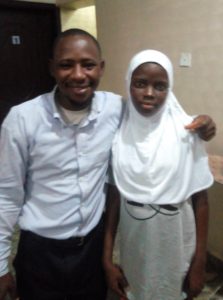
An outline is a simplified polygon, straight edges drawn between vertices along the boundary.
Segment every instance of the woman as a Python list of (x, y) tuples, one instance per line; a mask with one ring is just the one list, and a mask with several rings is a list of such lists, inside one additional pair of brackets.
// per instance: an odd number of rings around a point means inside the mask
[[(172, 92), (173, 82), (173, 70), (171, 62), (163, 53), (153, 50), (145, 50), (134, 56), (130, 63), (127, 75), (127, 86), (129, 98), (121, 127), (115, 139), (113, 147), (113, 172), (116, 185), (121, 195), (120, 223), (121, 249), (121, 268), (112, 264), (112, 251), (119, 211), (119, 204), (118, 199), (111, 201), (107, 211), (108, 219), (105, 240), (105, 248), (103, 260), (109, 286), (123, 298), (133, 300), (170, 300), (191, 299), (199, 294), (203, 286), (205, 269), (207, 230), (208, 226), (208, 206), (206, 189), (213, 183), (213, 178), (209, 170), (208, 159), (202, 142), (198, 136), (187, 131), (184, 126), (193, 119), (185, 113)], [(129, 285), (128, 294), (124, 288)]]

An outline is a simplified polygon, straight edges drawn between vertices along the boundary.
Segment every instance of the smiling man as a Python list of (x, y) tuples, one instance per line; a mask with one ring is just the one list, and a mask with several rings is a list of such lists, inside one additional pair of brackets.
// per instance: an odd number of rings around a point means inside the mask
[(71, 111), (80, 110), (90, 106), (95, 91), (99, 83), (100, 77), (102, 76), (104, 68), (104, 62), (101, 57), (101, 53), (100, 48), (96, 41), (87, 36), (78, 36), (65, 35), (63, 39), (59, 39), (55, 48), (54, 49), (54, 57), (51, 63), (51, 73), (57, 82), (58, 88), (57, 99), (59, 104), (66, 109)]
[(106, 287), (101, 262), (103, 238), (103, 215), (106, 194), (105, 183), (113, 137), (119, 125), (122, 111), (122, 101), (121, 96), (106, 92), (95, 92), (103, 72), (104, 63), (101, 57), (101, 51), (97, 41), (86, 32), (76, 29), (62, 33), (55, 42), (53, 55), (50, 65), (51, 72), (57, 83), (56, 87), (51, 93), (45, 94), (11, 109), (2, 126), (1, 132), (0, 207), (0, 300), (4, 299), (6, 292), (15, 290), (12, 277), (8, 271), (7, 261), (9, 254), (10, 238), (13, 226), (17, 221), (21, 229), (21, 235), (15, 264), (18, 293), (21, 300), (104, 300), (106, 296)]
[[(16, 299), (16, 289), (21, 300), (106, 300), (106, 287), (102, 265), (103, 227), (103, 216), (106, 194), (106, 176), (110, 158), (112, 142), (120, 122), (123, 108), (122, 96), (96, 90), (104, 69), (100, 46), (95, 38), (85, 31), (78, 29), (71, 29), (60, 34), (54, 44), (53, 55), (50, 65), (51, 73), (57, 83), (54, 90), (12, 108), (2, 125), (0, 143), (0, 159), (1, 163), (0, 174), (0, 300), (4, 300), (8, 292), (12, 299)], [(10, 241), (14, 226), (18, 222), (21, 232), (18, 250), (14, 264), (16, 272), (17, 289), (13, 278), (8, 268), (8, 259), (10, 255)], [(190, 127), (199, 129), (205, 139), (209, 139), (215, 131), (215, 127), (210, 117), (199, 117)]]

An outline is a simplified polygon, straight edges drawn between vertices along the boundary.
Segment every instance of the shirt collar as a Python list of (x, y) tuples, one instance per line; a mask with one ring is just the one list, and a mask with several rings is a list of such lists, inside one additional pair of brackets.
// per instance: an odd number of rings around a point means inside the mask
[(101, 97), (98, 92), (95, 92), (92, 101), (90, 113), (88, 117), (89, 120), (91, 121), (97, 118), (98, 115), (101, 111), (103, 106), (103, 102), (101, 98)]
[[(96, 91), (92, 100), (91, 109), (90, 107), (90, 112), (87, 118), (90, 121), (92, 121), (96, 119), (98, 115), (101, 111), (103, 107), (103, 100), (101, 95)], [(50, 94), (50, 102), (49, 100), (50, 109), (54, 118), (56, 119), (60, 119), (63, 124), (64, 122), (62, 118), (55, 102), (55, 95), (57, 87), (56, 85)]]

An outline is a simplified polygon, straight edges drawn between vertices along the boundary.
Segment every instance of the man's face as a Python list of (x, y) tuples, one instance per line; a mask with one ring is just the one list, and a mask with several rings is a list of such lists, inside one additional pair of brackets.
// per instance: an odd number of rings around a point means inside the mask
[(74, 36), (70, 35), (61, 39), (55, 47), (53, 60), (51, 62), (51, 73), (57, 83), (59, 90), (59, 101), (61, 105), (70, 110), (79, 110), (88, 106), (98, 85), (104, 69), (104, 63), (101, 59), (99, 51), (93, 40), (89, 36), (79, 35)]

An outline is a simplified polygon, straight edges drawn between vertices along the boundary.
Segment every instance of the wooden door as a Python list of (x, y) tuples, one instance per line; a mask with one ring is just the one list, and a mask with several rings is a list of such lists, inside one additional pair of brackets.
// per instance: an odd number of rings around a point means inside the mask
[(59, 13), (55, 5), (51, 4), (41, 4), (37, 3), (2, 0), (0, 2), (0, 124), (10, 108), (12, 106), (32, 98), (37, 95), (51, 90), (55, 84), (53, 79), (50, 75), (48, 66), (51, 48), (53, 41), (60, 30)]

